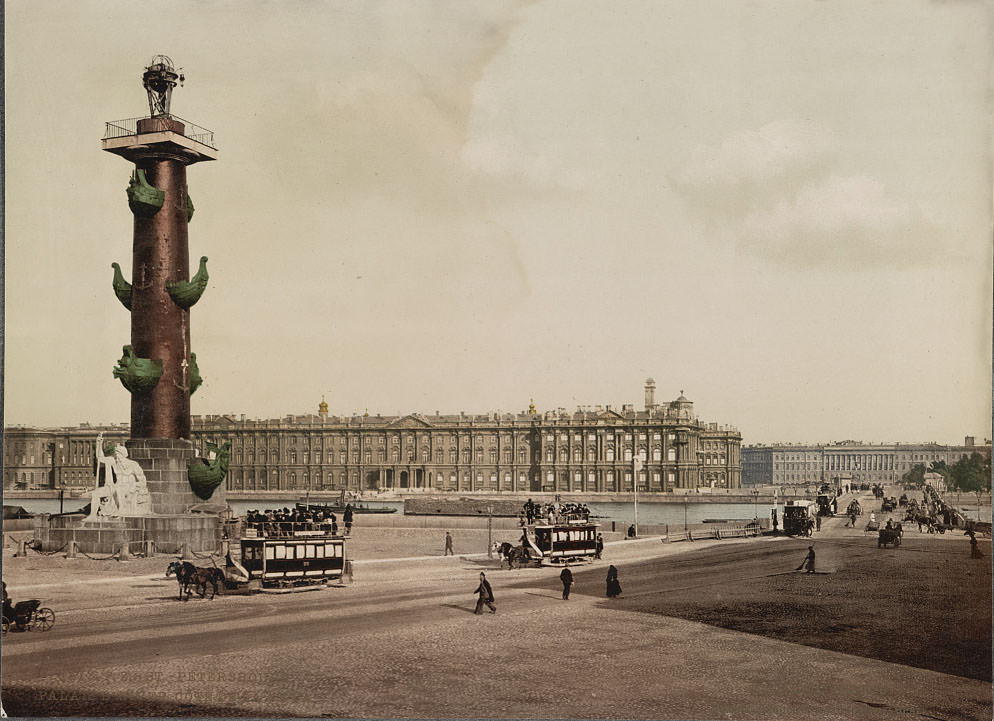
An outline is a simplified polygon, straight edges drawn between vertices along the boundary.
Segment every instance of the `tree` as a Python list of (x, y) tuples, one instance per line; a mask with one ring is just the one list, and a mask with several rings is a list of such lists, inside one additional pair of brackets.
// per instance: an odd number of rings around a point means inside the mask
[(950, 481), (955, 488), (963, 491), (976, 493), (979, 507), (982, 494), (991, 490), (991, 462), (990, 457), (974, 451), (970, 456), (964, 454), (949, 470)]
[(924, 481), (925, 468), (924, 464), (917, 464), (910, 470), (902, 475), (902, 484), (912, 486), (916, 488), (920, 488), (924, 486), (925, 480)]

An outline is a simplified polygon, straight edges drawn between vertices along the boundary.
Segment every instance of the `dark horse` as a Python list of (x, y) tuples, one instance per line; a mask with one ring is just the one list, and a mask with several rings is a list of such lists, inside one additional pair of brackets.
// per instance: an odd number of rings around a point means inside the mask
[(225, 579), (224, 573), (219, 569), (215, 567), (208, 568), (196, 567), (194, 574), (191, 580), (191, 585), (198, 590), (201, 598), (205, 598), (208, 583), (212, 585), (212, 591), (211, 600), (218, 594), (219, 583), (223, 586)]
[(520, 566), (520, 564), (530, 559), (523, 546), (514, 546), (508, 542), (504, 542), (499, 545), (498, 551), (502, 559), (502, 563), (506, 561), (509, 569), (514, 569), (516, 561)]
[(186, 592), (188, 601), (190, 594), (190, 586), (198, 568), (191, 563), (184, 561), (174, 561), (169, 564), (166, 570), (167, 577), (175, 572), (179, 586), (179, 600), (183, 600), (183, 593)]

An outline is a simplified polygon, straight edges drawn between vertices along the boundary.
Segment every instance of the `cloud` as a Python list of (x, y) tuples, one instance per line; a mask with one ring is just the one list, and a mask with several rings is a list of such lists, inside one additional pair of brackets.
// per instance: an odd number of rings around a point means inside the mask
[(697, 146), (683, 170), (674, 180), (676, 186), (686, 191), (699, 193), (720, 192), (751, 186), (760, 186), (798, 176), (806, 176), (820, 169), (836, 150), (837, 140), (833, 133), (812, 123), (793, 120), (778, 120), (755, 130), (736, 132), (716, 146)]
[(842, 172), (841, 149), (834, 133), (811, 122), (779, 120), (755, 130), (737, 131), (716, 145), (696, 147), (681, 171), (674, 176), (673, 187), (701, 213), (706, 223), (719, 228), (724, 236), (735, 237), (737, 253), (775, 264), (795, 267), (846, 268), (906, 267), (955, 261), (959, 256), (944, 249), (939, 229), (922, 207), (912, 201), (895, 195), (871, 174)]
[(796, 194), (769, 207), (755, 209), (744, 217), (739, 235), (738, 251), (780, 264), (831, 267), (896, 267), (933, 263), (950, 257), (940, 246), (936, 227), (917, 206), (902, 199), (891, 196), (881, 182), (865, 175), (843, 176), (832, 175), (819, 182), (799, 189)]

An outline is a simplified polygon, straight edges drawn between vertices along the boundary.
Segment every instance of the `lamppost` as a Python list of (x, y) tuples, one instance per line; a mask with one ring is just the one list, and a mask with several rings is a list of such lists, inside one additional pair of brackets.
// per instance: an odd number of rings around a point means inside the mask
[(759, 490), (753, 490), (754, 500), (754, 518), (758, 520), (758, 500)]
[(685, 492), (684, 497), (685, 522), (685, 529), (684, 527), (685, 533), (688, 529), (688, 521), (687, 517), (688, 503), (688, 498)]
[(639, 455), (635, 455), (633, 459), (633, 477), (634, 499), (634, 520), (635, 536), (638, 537), (638, 491), (639, 475), (643, 466), (643, 461)]
[(493, 504), (488, 504), (487, 508), (488, 514), (488, 547), (487, 551), (489, 560), (493, 558), (492, 526)]

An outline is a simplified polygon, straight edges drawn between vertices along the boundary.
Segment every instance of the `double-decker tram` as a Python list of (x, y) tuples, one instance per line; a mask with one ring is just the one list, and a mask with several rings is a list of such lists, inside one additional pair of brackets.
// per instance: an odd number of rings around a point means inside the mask
[(241, 554), (241, 569), (251, 585), (259, 584), (264, 588), (300, 586), (326, 583), (330, 580), (341, 579), (346, 569), (345, 537), (332, 534), (331, 524), (325, 523), (280, 521), (276, 523), (268, 522), (248, 522), (240, 540)]
[(568, 563), (592, 559), (596, 553), (596, 544), (599, 525), (584, 518), (575, 518), (549, 524), (538, 524), (534, 526), (534, 541), (530, 542), (534, 551), (540, 552), (542, 562), (555, 564)]

